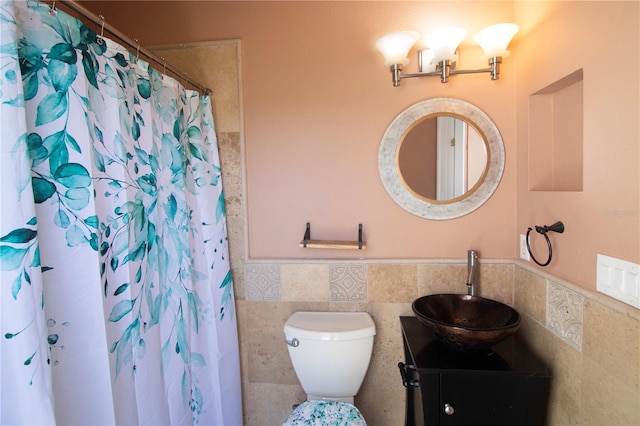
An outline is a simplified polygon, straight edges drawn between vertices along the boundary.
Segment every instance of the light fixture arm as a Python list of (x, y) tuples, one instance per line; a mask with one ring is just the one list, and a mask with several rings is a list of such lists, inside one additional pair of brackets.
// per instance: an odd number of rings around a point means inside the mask
[[(394, 84), (394, 86), (398, 86), (400, 83), (400, 79), (412, 78), (421, 77), (426, 77), (437, 76), (441, 77), (441, 81), (443, 77), (443, 71), (439, 70), (434, 72), (420, 72), (416, 73), (398, 74), (398, 84)], [(442, 81), (445, 82), (447, 81)]]
[[(395, 87), (399, 86), (401, 79), (423, 77), (439, 76), (441, 80), (441, 83), (448, 83), (450, 75), (466, 74), (491, 73), (491, 80), (495, 80), (499, 79), (500, 71), (500, 65), (502, 62), (502, 57), (493, 57), (488, 60), (489, 67), (480, 69), (462, 70), (451, 69), (452, 67), (451, 61), (447, 60), (442, 61), (436, 65), (436, 71), (430, 72), (423, 72), (402, 74), (402, 65), (397, 64), (390, 67), (392, 74), (394, 88)], [(419, 68), (422, 69), (422, 61), (420, 61)]]

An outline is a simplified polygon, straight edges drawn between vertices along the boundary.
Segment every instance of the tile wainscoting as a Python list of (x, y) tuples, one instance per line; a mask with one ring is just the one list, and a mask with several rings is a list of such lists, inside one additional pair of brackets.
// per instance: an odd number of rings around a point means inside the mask
[[(371, 426), (404, 425), (404, 391), (396, 365), (403, 359), (401, 334), (398, 317), (411, 314), (411, 301), (422, 295), (447, 292), (465, 293), (466, 261), (461, 260), (412, 262), (330, 261), (273, 262), (247, 261), (244, 265), (242, 284), (236, 281), (239, 331), (241, 348), (245, 425), (279, 425), (305, 396), (297, 381), (284, 341), (283, 324), (292, 313), (299, 310), (344, 311), (367, 311), (375, 321), (377, 329), (372, 359), (366, 379), (355, 401)], [(549, 425), (640, 425), (640, 311), (600, 294), (589, 291), (545, 273), (522, 262), (481, 260), (479, 295), (512, 305), (522, 314), (523, 322), (520, 332), (530, 345), (552, 368), (553, 374), (549, 420)]]

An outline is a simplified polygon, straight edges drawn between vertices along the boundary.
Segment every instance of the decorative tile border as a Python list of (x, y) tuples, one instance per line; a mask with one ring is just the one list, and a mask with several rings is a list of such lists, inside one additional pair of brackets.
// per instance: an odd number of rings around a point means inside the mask
[(570, 345), (582, 353), (583, 316), (584, 296), (568, 289), (550, 280), (547, 280), (547, 297), (546, 324), (547, 328)]
[(253, 301), (279, 301), (281, 293), (280, 273), (280, 269), (279, 265), (251, 264), (245, 264), (245, 299)]
[(366, 265), (330, 265), (329, 269), (330, 277), (330, 300), (334, 301), (367, 302), (367, 269)]

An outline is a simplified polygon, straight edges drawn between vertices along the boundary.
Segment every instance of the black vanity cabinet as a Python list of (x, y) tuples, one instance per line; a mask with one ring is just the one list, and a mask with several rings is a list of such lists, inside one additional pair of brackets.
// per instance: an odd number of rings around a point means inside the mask
[(400, 317), (404, 344), (405, 362), (399, 364), (401, 377), (406, 388), (406, 425), (481, 426), (537, 426), (546, 424), (547, 407), (551, 375), (549, 368), (515, 335), (509, 338), (490, 349), (479, 351), (469, 351), (454, 349), (437, 340), (428, 328), (423, 325), (414, 317)]

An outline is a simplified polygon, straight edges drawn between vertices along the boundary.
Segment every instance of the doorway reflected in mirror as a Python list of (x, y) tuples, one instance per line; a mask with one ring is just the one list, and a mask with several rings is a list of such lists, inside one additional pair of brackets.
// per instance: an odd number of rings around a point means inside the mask
[(487, 151), (485, 141), (475, 128), (464, 120), (453, 116), (435, 115), (424, 119), (416, 123), (405, 135), (400, 145), (398, 155), (398, 167), (400, 175), (407, 187), (419, 196), (429, 199), (442, 201), (459, 197), (475, 186), (484, 174), (487, 166)]

